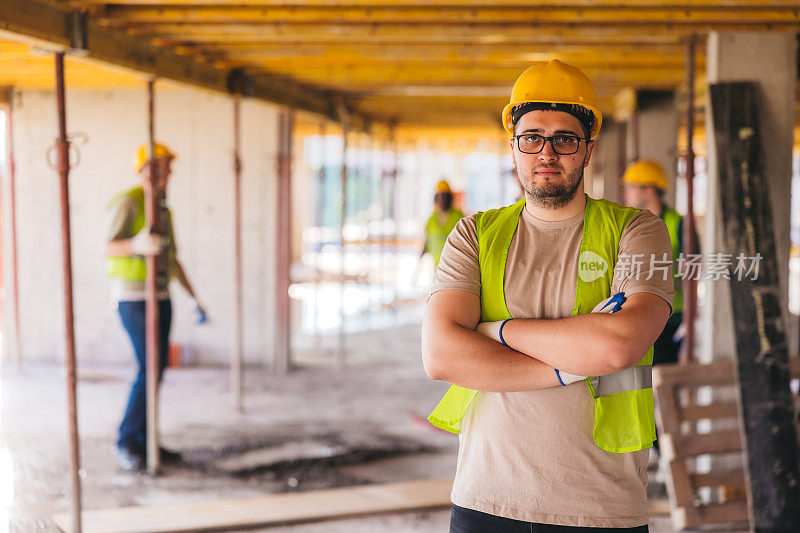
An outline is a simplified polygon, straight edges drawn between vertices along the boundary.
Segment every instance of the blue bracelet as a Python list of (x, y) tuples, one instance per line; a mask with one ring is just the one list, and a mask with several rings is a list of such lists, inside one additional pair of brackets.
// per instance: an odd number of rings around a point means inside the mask
[(566, 386), (566, 385), (562, 380), (558, 369), (555, 369), (555, 373), (559, 382), (562, 386)]
[(508, 346), (503, 337), (502, 332), (503, 328), (507, 322), (512, 319), (505, 319), (501, 324), (499, 330), (499, 337), (501, 342), (504, 346)]

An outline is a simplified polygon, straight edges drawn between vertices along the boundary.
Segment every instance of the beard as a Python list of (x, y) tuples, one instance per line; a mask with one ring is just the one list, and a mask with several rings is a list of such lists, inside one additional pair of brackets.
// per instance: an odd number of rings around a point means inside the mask
[(547, 168), (545, 167), (538, 167), (531, 170), (528, 176), (519, 175), (520, 182), (526, 194), (527, 199), (533, 202), (537, 206), (549, 209), (556, 209), (564, 206), (574, 199), (584, 176), (584, 167), (582, 165), (572, 173), (566, 175), (566, 180), (561, 183), (552, 183), (542, 177), (542, 182), (538, 183), (534, 182), (534, 172), (539, 168)]

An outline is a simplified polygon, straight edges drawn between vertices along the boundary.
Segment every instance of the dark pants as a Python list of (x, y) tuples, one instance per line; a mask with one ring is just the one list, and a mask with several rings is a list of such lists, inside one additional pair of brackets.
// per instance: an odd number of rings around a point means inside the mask
[(682, 312), (677, 312), (670, 316), (662, 332), (654, 344), (654, 351), (653, 364), (656, 365), (668, 363), (677, 363), (682, 341), (674, 341), (673, 338), (683, 319)]
[[(676, 312), (670, 316), (662, 332), (654, 344), (653, 365), (677, 363), (679, 352), (681, 348), (682, 340), (674, 341), (673, 338), (683, 319), (682, 312)], [(659, 451), (660, 450), (657, 438), (652, 445)]]
[(450, 526), (450, 533), (548, 533), (595, 532), (600, 533), (621, 532), (644, 533), (649, 532), (648, 525), (630, 528), (603, 528), (566, 526), (526, 522), (497, 516), (453, 505)]
[[(118, 311), (123, 325), (130, 338), (138, 365), (138, 372), (132, 384), (128, 402), (123, 419), (120, 426), (117, 446), (143, 452), (146, 444), (146, 356), (145, 301), (123, 302), (118, 303)], [(167, 300), (160, 300), (158, 304), (159, 312), (159, 369), (158, 380), (160, 383), (167, 361), (169, 337), (171, 321), (171, 302)]]

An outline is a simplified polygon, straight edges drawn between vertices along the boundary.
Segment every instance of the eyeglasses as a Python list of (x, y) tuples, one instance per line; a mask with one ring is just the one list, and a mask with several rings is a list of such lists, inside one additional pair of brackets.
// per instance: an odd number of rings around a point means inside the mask
[(517, 141), (518, 148), (521, 152), (529, 154), (537, 154), (542, 151), (547, 141), (550, 141), (553, 150), (556, 154), (563, 155), (571, 155), (577, 153), (582, 140), (588, 142), (588, 139), (583, 139), (577, 136), (566, 134), (561, 134), (548, 137), (537, 134), (523, 134), (513, 136)]

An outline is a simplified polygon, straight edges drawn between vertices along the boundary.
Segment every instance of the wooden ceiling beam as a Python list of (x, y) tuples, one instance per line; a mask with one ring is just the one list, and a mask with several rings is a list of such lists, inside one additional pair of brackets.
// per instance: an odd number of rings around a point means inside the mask
[(334, 4), (327, 6), (279, 6), (257, 7), (233, 5), (215, 6), (127, 6), (109, 4), (95, 15), (112, 26), (159, 23), (207, 23), (272, 22), (340, 23), (363, 22), (377, 24), (385, 22), (442, 23), (485, 23), (526, 22), (537, 26), (558, 24), (602, 25), (703, 24), (747, 23), (799, 23), (800, 19), (797, 6), (742, 6), (737, 9), (726, 9), (724, 5), (711, 7), (631, 6), (621, 9), (617, 6), (588, 5), (579, 9), (544, 6), (531, 7), (486, 5), (469, 9), (437, 5), (356, 7)]
[(226, 24), (199, 23), (195, 24), (169, 23), (157, 23), (127, 27), (126, 31), (129, 35), (174, 38), (181, 36), (195, 39), (212, 38), (226, 36), (249, 39), (257, 35), (282, 37), (288, 41), (299, 39), (306, 35), (331, 36), (342, 39), (393, 36), (428, 36), (433, 39), (440, 37), (454, 37), (482, 39), (499, 43), (508, 36), (526, 35), (530, 38), (575, 39), (590, 39), (598, 41), (623, 37), (628, 40), (637, 39), (681, 38), (691, 34), (712, 31), (800, 31), (800, 22), (772, 23), (741, 22), (737, 23), (674, 24), (670, 23), (613, 25), (609, 24), (591, 25), (578, 23), (545, 25), (515, 21), (504, 23), (450, 23), (440, 22), (423, 24), (410, 21), (376, 23), (364, 22), (359, 23), (337, 24), (328, 21), (319, 23), (297, 22), (285, 22)]
[[(349, 87), (353, 92), (384, 85), (410, 84), (414, 85), (473, 84), (505, 84), (510, 88), (525, 66), (499, 67), (468, 67), (457, 69), (443, 69), (439, 67), (425, 68), (407, 68), (388, 64), (368, 70), (343, 66), (339, 67), (306, 67), (299, 65), (270, 69), (276, 72), (312, 83), (323, 83), (327, 85)], [(614, 72), (601, 68), (585, 68), (583, 70), (596, 86), (608, 83), (646, 87), (650, 87), (654, 84), (671, 83), (677, 85), (683, 80), (685, 69), (680, 68), (660, 69), (619, 70)], [(246, 72), (258, 71), (247, 67)]]
[[(565, 0), (554, 2), (543, 0), (503, 0), (503, 6), (528, 8), (539, 6), (546, 8), (569, 9), (615, 8), (619, 9), (638, 8), (667, 8), (682, 9), (721, 8), (732, 10), (756, 8), (763, 9), (784, 9), (796, 6), (796, 2), (792, 0), (681, 0), (677, 2), (666, 0)], [(430, 5), (438, 7), (478, 8), (486, 6), (486, 0), (433, 0), (426, 2), (419, 0), (345, 0), (340, 5), (351, 7), (417, 7), (421, 5)], [(271, 7), (331, 7), (331, 0), (235, 0), (236, 4), (242, 6)], [(102, 6), (108, 4), (134, 6), (163, 6), (166, 0), (66, 0), (65, 3), (73, 7)], [(231, 3), (224, 0), (168, 0), (170, 5), (191, 7), (196, 6), (225, 6)]]

